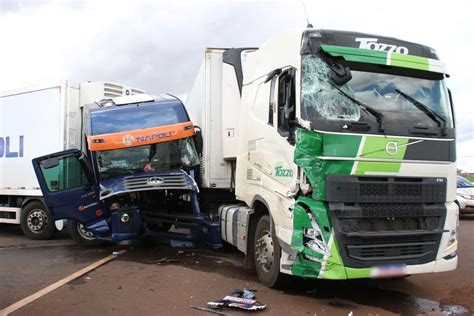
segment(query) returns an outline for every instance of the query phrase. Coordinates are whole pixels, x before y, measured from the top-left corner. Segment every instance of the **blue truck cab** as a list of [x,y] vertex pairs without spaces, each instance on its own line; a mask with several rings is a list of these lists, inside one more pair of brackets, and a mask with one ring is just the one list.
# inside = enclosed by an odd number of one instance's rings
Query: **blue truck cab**
[[208,213],[201,210],[199,199],[199,136],[181,100],[169,95],[155,97],[144,95],[125,97],[85,106],[83,110],[82,130],[83,140],[82,150],[73,149],[51,154],[33,159],[33,166],[45,200],[55,219],[68,219],[68,226],[72,237],[80,244],[93,245],[102,240],[118,242],[144,236],[158,237],[173,240],[189,241],[194,243],[201,242],[212,248],[222,247],[219,223]]

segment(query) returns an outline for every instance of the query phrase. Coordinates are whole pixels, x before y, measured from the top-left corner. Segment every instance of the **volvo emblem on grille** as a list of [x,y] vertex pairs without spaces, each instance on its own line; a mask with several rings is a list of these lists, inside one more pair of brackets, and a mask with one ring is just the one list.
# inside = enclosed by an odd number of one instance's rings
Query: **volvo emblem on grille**
[[397,141],[395,142],[391,141],[387,143],[385,149],[388,155],[392,156],[396,154],[397,154],[398,150],[399,150]]
[[164,179],[160,177],[150,177],[152,178],[148,178],[146,182],[149,185],[154,185],[152,186],[160,185],[164,183]]

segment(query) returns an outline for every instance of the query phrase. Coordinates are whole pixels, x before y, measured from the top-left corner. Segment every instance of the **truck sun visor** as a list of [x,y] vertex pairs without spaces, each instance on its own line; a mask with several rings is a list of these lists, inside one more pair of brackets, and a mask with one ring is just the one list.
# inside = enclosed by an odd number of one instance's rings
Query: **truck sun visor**
[[186,122],[178,124],[147,128],[129,131],[105,134],[90,136],[88,138],[88,148],[92,151],[96,151],[116,149],[139,146],[144,145],[163,142],[194,136],[195,133],[192,122]]

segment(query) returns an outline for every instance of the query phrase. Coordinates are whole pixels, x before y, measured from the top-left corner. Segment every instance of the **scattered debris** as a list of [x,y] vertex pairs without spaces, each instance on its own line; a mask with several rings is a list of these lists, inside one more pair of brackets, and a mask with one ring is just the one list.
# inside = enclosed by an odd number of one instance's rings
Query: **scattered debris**
[[221,300],[212,301],[207,303],[208,307],[214,309],[220,309],[224,307],[232,307],[252,311],[258,310],[262,310],[266,308],[266,304],[262,304],[255,300],[256,294],[255,295],[256,290],[242,289],[231,289],[232,296],[226,296]]
[[207,312],[216,314],[221,315],[226,315],[228,314],[209,308],[202,307],[191,305],[191,308],[198,310],[205,311]]
[[248,299],[252,299],[256,297],[256,295],[255,293],[257,290],[241,289],[237,289],[233,288],[232,290],[231,288],[232,295],[236,297],[242,297]]
[[160,259],[159,260],[145,261],[145,263],[150,264],[154,264],[171,263],[178,263],[181,261],[177,259],[169,259],[166,257]]
[[194,247],[194,243],[193,242],[185,241],[174,240],[170,240],[171,247],[176,248],[183,248]]

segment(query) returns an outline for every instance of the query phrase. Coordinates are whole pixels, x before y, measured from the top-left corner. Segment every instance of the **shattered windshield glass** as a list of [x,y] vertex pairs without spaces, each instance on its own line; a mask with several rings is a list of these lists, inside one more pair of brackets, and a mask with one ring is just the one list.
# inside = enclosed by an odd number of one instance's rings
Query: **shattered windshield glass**
[[112,176],[131,174],[141,172],[146,172],[179,168],[184,168],[186,169],[199,164],[199,158],[192,138],[185,138],[176,140],[148,145],[103,151],[97,151],[97,162],[101,179],[108,178]]
[[[358,121],[360,117],[360,108],[355,104],[344,96],[329,83],[331,71],[327,64],[321,59],[314,56],[305,56],[302,65],[302,110],[303,118],[321,118],[331,120],[337,120]],[[354,94],[346,84],[340,88],[345,92],[350,95]]]
[[[434,80],[390,74],[355,70],[351,70],[352,79],[340,88],[350,96],[380,112],[384,115],[384,123],[401,124],[405,123],[410,126],[429,127],[437,127],[438,123],[428,117],[411,101],[402,95],[405,94],[428,107],[446,121],[446,127],[452,127],[452,116],[447,93],[443,80]],[[301,110],[302,118],[310,121],[321,120],[339,120],[359,122],[365,122],[374,121],[373,117],[367,115],[356,105],[340,93],[329,83],[331,70],[322,59],[314,55],[303,56],[302,65],[301,95],[302,105]]]

